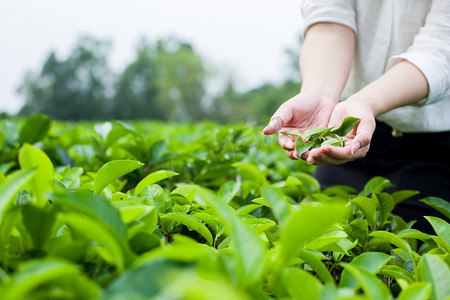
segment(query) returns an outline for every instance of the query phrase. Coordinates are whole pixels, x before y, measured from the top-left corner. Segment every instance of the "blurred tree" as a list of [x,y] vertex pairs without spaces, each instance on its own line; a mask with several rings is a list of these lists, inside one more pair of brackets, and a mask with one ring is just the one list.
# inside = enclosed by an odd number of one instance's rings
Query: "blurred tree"
[[224,122],[248,122],[259,123],[267,121],[281,104],[298,93],[300,88],[300,83],[294,80],[287,80],[279,84],[267,83],[263,84],[258,87],[242,93],[237,92],[232,81],[229,81],[224,90],[214,100],[215,109],[212,114],[216,120]]
[[45,113],[55,118],[64,120],[95,119],[106,118],[105,106],[112,76],[107,66],[107,53],[110,47],[110,43],[93,39],[89,37],[82,37],[78,41],[73,51],[66,60],[59,60],[53,51],[48,57],[39,75],[28,73],[19,88],[19,92],[25,94],[26,102],[19,114],[26,115],[32,113]]
[[115,95],[112,108],[109,116],[113,118],[126,119],[138,119],[147,118],[167,120],[189,120],[194,121],[203,119],[206,115],[204,103],[206,78],[207,74],[203,59],[195,53],[191,45],[173,38],[158,40],[154,45],[143,39],[138,47],[136,59],[127,67],[119,77],[115,87]]
[[[238,107],[242,95],[236,90],[234,82],[232,78],[228,78],[224,88],[217,96],[213,99],[209,114],[210,118],[224,123],[227,122],[237,121],[243,116],[242,112],[245,110],[250,111],[253,109],[247,104],[245,108],[241,106],[239,110]],[[242,119],[239,121],[243,121]]]
[[299,93],[300,87],[299,82],[292,80],[287,80],[279,84],[267,83],[260,86],[245,93],[242,97],[244,102],[248,102],[251,106],[255,108],[255,118],[260,122],[264,121],[265,119],[270,118],[275,111],[282,103],[291,98],[295,95]]
[[158,89],[156,76],[156,68],[154,60],[155,50],[144,40],[137,46],[137,57],[123,72],[119,77],[116,86],[114,99],[109,117],[119,119],[143,119],[147,118],[156,119],[167,119],[167,113],[164,106],[157,102],[156,96],[158,93]]
[[204,100],[206,92],[206,87],[207,72],[203,60],[199,55],[195,53],[191,45],[172,38],[172,39],[159,40],[156,44],[156,52],[154,60],[157,72],[156,81],[158,89],[157,102],[164,106],[169,120],[184,120],[197,121],[206,118],[205,104]]

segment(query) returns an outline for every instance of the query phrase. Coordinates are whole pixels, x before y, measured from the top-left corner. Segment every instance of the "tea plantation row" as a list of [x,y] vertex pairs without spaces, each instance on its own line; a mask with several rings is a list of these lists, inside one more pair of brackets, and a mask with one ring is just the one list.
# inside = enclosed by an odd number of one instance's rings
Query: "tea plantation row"
[[[360,193],[347,186],[336,186],[323,190],[310,174],[313,167],[287,159],[273,137],[262,137],[259,129],[236,125],[224,126],[212,123],[186,124],[169,124],[149,122],[59,123],[41,114],[24,119],[0,120],[0,294],[2,299],[302,299],[450,299],[450,226],[447,219],[426,217],[436,232],[431,235],[420,232],[391,212],[396,204],[414,195],[416,191],[383,192],[391,183],[382,177],[373,178]],[[449,204],[445,200],[430,197],[422,200],[449,218]]]

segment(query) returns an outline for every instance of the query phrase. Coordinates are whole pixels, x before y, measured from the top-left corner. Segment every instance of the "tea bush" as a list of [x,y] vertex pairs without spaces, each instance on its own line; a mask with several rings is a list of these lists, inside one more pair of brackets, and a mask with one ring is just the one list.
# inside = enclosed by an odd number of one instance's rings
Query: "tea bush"
[[[448,220],[426,216],[436,233],[431,235],[412,229],[412,224],[391,213],[395,205],[418,192],[406,190],[390,194],[383,191],[391,184],[386,178],[374,177],[360,193],[345,185],[323,189],[310,174],[313,169],[301,161],[288,160],[273,138],[262,137],[259,130],[242,125],[224,126],[206,122],[197,124],[171,124],[148,122],[60,123],[42,115],[35,115],[24,120],[10,119],[0,121],[0,293],[3,299],[352,299],[450,299],[450,231]],[[447,201],[430,197],[423,200],[449,218],[450,209]]]

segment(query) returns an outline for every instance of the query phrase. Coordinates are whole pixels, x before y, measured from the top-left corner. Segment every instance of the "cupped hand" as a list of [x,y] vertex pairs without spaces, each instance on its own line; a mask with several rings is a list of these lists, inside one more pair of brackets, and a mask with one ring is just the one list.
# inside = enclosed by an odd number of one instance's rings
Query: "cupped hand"
[[[281,131],[297,131],[301,133],[308,129],[312,128],[327,127],[332,112],[337,102],[337,100],[332,99],[318,95],[310,94],[303,92],[284,102],[278,109],[271,118],[269,124],[263,129],[263,134],[268,135],[274,134]],[[295,150],[296,137],[290,135],[278,134],[278,141],[281,147],[286,150],[286,155],[292,159],[298,159],[300,158],[298,154]]]
[[345,147],[338,147],[329,145],[325,145],[317,149],[313,149],[306,154],[306,162],[309,164],[320,164],[324,163],[337,164],[342,164],[365,156],[369,149],[372,136],[376,125],[373,111],[369,105],[362,98],[354,97],[341,102],[336,105],[331,115],[329,123],[327,127],[333,126],[338,127],[346,117],[353,116],[361,119],[359,122],[351,132],[345,136]]

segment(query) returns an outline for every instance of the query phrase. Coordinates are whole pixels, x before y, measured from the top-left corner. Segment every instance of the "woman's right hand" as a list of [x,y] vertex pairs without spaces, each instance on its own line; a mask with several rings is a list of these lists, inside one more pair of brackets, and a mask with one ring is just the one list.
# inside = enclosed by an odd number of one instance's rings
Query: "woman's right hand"
[[[306,129],[314,128],[327,127],[330,119],[331,114],[338,100],[339,99],[331,99],[320,95],[316,95],[303,92],[284,102],[278,109],[271,118],[269,124],[264,128],[263,133],[265,135],[271,135],[281,131],[297,131],[302,134]],[[301,159],[295,148],[296,137],[289,135],[279,134],[278,141],[281,147],[286,150],[286,155],[292,159]]]

